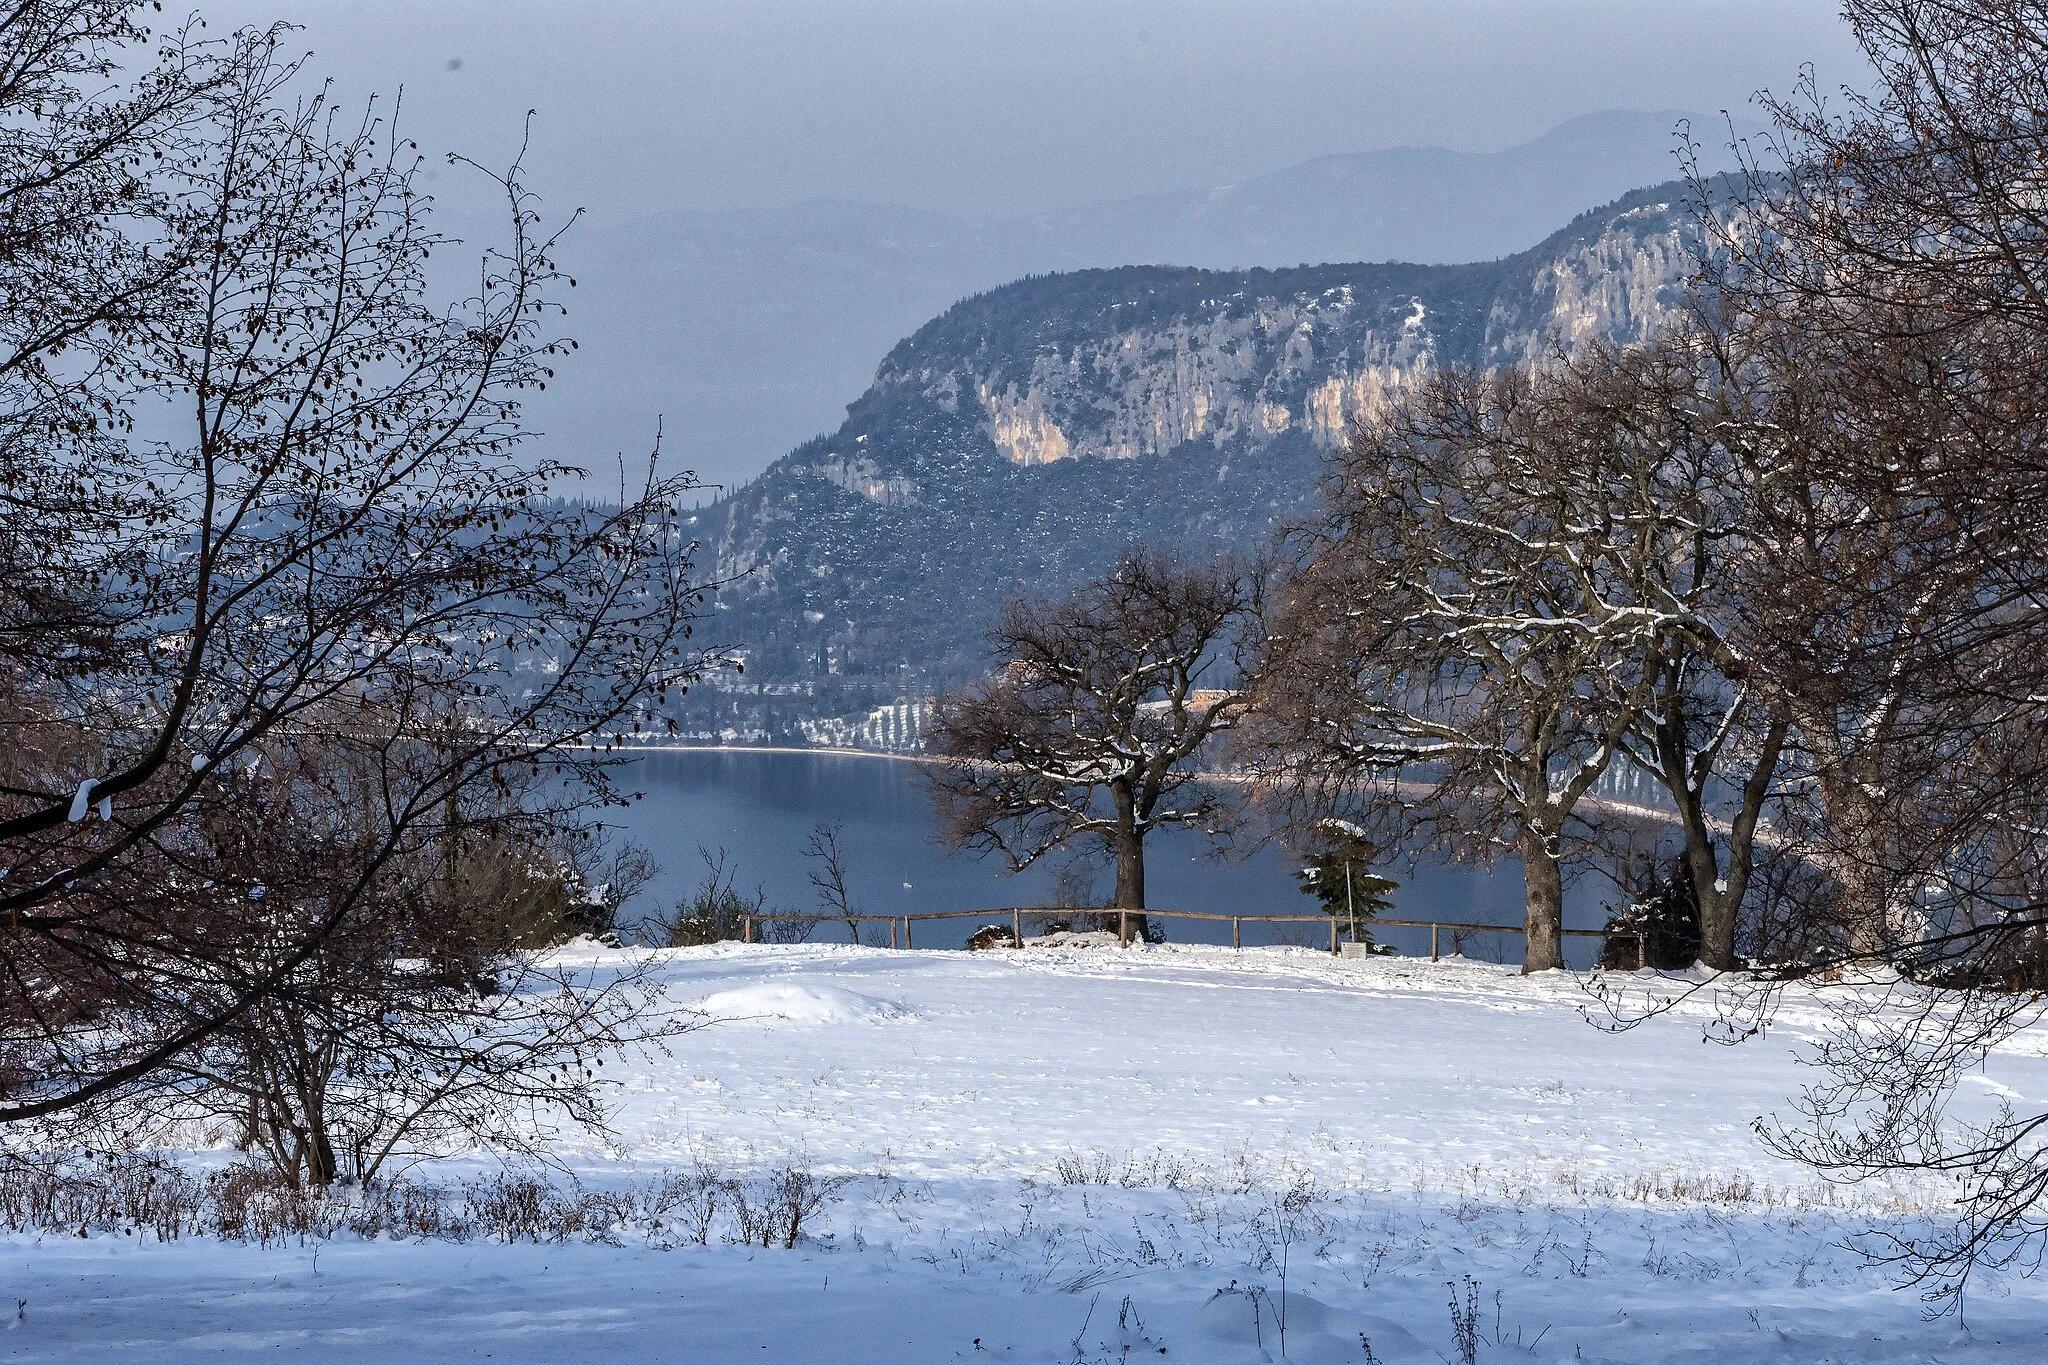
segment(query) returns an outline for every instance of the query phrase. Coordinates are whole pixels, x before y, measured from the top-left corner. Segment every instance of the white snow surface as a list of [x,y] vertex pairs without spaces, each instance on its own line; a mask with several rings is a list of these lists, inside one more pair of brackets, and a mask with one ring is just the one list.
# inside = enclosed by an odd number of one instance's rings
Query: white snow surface
[[[565,1140],[559,1159],[589,1187],[621,1183],[704,1158],[735,1177],[793,1161],[847,1181],[795,1250],[683,1245],[644,1229],[610,1245],[341,1241],[283,1248],[101,1237],[0,1240],[5,1291],[24,1303],[0,1343],[6,1358],[49,1361],[354,1360],[937,1362],[1429,1362],[1459,1360],[1447,1300],[1476,1281],[1480,1362],[2036,1362],[2048,1360],[2048,1285],[2018,1276],[1984,1275],[1958,1318],[1926,1319],[1921,1302],[1843,1244],[1870,1230],[1913,1230],[1938,1213],[1939,1192],[1910,1187],[1833,1190],[1763,1150],[1751,1121],[1789,1108],[1805,1076],[1798,1057],[1831,1017],[1824,996],[1793,992],[1766,1035],[1733,1047],[1703,1040],[1714,1018],[1708,991],[1633,1029],[1613,1033],[1577,978],[1480,964],[1198,947],[914,953],[849,947],[722,945],[655,953],[671,999],[697,1006],[711,1022],[663,1048],[607,1062],[617,1081],[615,1137]],[[2048,1105],[2048,1033],[2019,1035],[1955,1099],[1958,1114]],[[429,1180],[475,1172],[483,1153],[416,1171]],[[624,955],[589,950],[585,965],[608,971]]]
[[714,1021],[824,1023],[846,1024],[911,1016],[906,1006],[834,987],[792,983],[762,983],[715,992],[694,1003],[690,1008]]

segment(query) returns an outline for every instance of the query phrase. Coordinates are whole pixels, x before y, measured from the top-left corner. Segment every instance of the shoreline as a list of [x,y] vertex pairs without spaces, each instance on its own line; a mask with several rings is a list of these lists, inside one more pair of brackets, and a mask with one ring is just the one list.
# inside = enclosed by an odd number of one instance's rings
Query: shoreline
[[[633,743],[620,746],[623,751],[752,753],[867,758],[922,765],[940,764],[946,760],[929,755],[834,747],[730,744]],[[1676,824],[1676,813],[1615,798],[1588,795],[1581,800],[1593,810],[1644,823]],[[1235,773],[1201,772],[1193,775],[1200,781],[1237,785],[1245,784],[1250,780],[1246,775]],[[1710,817],[1709,823],[1717,832],[1726,833],[1726,822],[1718,817]],[[1418,793],[1432,789],[1418,786]]]
[[784,754],[867,758],[919,764],[932,763],[938,761],[928,755],[837,747],[731,744],[647,743],[631,743],[619,745],[621,752],[695,752]]

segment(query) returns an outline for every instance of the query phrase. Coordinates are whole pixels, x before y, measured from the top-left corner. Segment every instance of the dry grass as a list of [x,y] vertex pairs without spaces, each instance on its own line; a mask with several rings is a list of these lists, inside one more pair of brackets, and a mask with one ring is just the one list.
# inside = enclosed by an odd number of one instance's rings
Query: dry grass
[[[1758,1210],[1819,1211],[1884,1215],[1926,1214],[1944,1208],[1939,1191],[1884,1184],[1839,1185],[1817,1180],[1801,1184],[1776,1183],[1747,1171],[1660,1169],[1619,1172],[1587,1170],[1575,1164],[1540,1159],[1524,1165],[1413,1163],[1396,1172],[1377,1172],[1354,1179],[1325,1174],[1327,1188],[1392,1190],[1404,1186],[1415,1194],[1446,1193],[1465,1203],[1523,1208],[1567,1202]],[[1276,1182],[1278,1168],[1245,1151],[1220,1165],[1207,1167],[1156,1149],[1071,1152],[1052,1161],[1051,1182],[1063,1186],[1154,1188],[1240,1195],[1256,1192]]]
[[553,1243],[576,1241],[614,1243],[629,1235],[658,1244],[708,1244],[723,1229],[725,1241],[791,1247],[844,1181],[815,1174],[801,1161],[787,1161],[765,1175],[728,1178],[707,1162],[618,1188],[599,1190],[529,1172],[504,1172],[447,1186],[399,1178],[356,1188],[296,1186],[260,1166],[238,1164],[200,1175],[159,1156],[112,1153],[83,1158],[13,1156],[0,1165],[0,1230],[43,1234],[144,1236],[163,1242],[198,1236],[263,1245],[325,1241],[337,1237]]

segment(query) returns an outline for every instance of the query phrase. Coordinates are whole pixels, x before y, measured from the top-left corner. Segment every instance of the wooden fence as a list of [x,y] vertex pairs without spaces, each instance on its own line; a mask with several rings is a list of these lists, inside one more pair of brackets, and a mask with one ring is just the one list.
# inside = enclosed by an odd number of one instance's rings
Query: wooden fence
[[[1424,928],[1431,930],[1431,961],[1440,961],[1441,931],[1450,930],[1455,936],[1467,933],[1523,934],[1523,925],[1493,925],[1464,922],[1361,917],[1354,919],[1326,914],[1304,915],[1232,915],[1223,913],[1167,910],[1122,911],[1113,908],[1057,907],[1014,907],[983,910],[924,912],[899,915],[839,915],[769,914],[745,917],[744,941],[755,941],[755,921],[858,924],[863,923],[889,923],[892,948],[896,948],[900,924],[902,949],[912,948],[912,922],[918,921],[974,918],[996,923],[1007,914],[1017,943],[1022,944],[1024,916],[1070,918],[1080,914],[1117,915],[1119,938],[1130,939],[1129,916],[1136,914],[1157,918],[1231,922],[1233,949],[1242,949],[1242,924],[1328,923],[1331,954],[1340,953],[1340,934],[1344,926]],[[1620,938],[1634,940],[1641,957],[1642,937],[1634,931],[1563,929],[1559,932],[1566,937]]]

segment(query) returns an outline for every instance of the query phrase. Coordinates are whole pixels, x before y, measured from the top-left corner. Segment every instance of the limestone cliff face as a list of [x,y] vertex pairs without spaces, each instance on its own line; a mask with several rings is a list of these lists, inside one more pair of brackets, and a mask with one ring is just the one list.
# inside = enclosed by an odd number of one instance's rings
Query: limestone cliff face
[[1028,366],[1008,365],[975,377],[975,391],[990,440],[1009,461],[1026,466],[1073,458],[1129,459],[1166,453],[1198,441],[1219,449],[1236,442],[1258,447],[1291,430],[1305,430],[1321,449],[1334,444],[1350,418],[1401,391],[1430,359],[1432,344],[1422,300],[1410,299],[1408,316],[1389,327],[1361,315],[1352,288],[1339,286],[1317,296],[1206,301],[1202,312],[1155,329],[1117,328],[1067,347],[1051,346],[1030,358]]
[[1054,377],[1037,372],[1051,369],[1056,374],[1058,365],[1035,364],[1032,379],[1024,393],[1019,394],[1014,380],[999,391],[986,381],[977,387],[977,395],[987,416],[987,431],[994,445],[1013,463],[1030,467],[1072,457],[1076,452],[1051,412],[1048,391],[1054,384],[1040,382]]
[[830,483],[873,502],[888,505],[908,503],[915,500],[915,485],[908,479],[901,476],[884,476],[874,458],[862,455],[847,457],[834,456],[820,461],[815,471]]
[[[1387,274],[1402,267],[1324,267],[1314,271],[1200,275],[1182,306],[1161,317],[1158,283],[1133,279],[1132,297],[1106,300],[1086,325],[1041,329],[1024,344],[959,347],[938,366],[930,346],[913,347],[904,364],[884,363],[875,391],[897,390],[951,416],[969,410],[990,446],[1013,466],[1036,467],[1076,459],[1128,460],[1202,445],[1214,450],[1259,448],[1288,433],[1302,433],[1321,451],[1338,444],[1353,419],[1381,408],[1439,363],[1489,364],[1534,360],[1598,337],[1625,343],[1643,339],[1670,318],[1686,259],[1669,201],[1656,200],[1589,217],[1537,251],[1488,267],[1418,272],[1412,292],[1388,288]],[[1476,270],[1490,287],[1475,320],[1472,298],[1443,297],[1473,283]]]
[[1670,199],[1658,199],[1595,218],[1582,229],[1555,237],[1527,272],[1509,277],[1488,317],[1488,362],[1540,361],[1560,343],[1567,351],[1596,338],[1623,345],[1644,341],[1671,320],[1681,301],[1681,281],[1691,262],[1681,235],[1683,224]]
[[1339,265],[1229,272],[1143,267],[1030,278],[959,303],[893,348],[839,430],[808,443],[702,514],[698,531],[733,586],[719,595],[711,636],[749,651],[747,704],[720,690],[691,705],[725,716],[714,734],[753,714],[765,735],[801,738],[800,718],[861,713],[933,691],[980,667],[980,642],[1005,595],[1058,592],[1099,569],[1133,540],[1243,549],[1311,505],[1318,464],[1358,416],[1381,409],[1437,366],[1535,361],[1596,339],[1641,340],[1673,314],[1687,261],[1675,188],[1643,192],[1588,215],[1521,256],[1471,266]]

